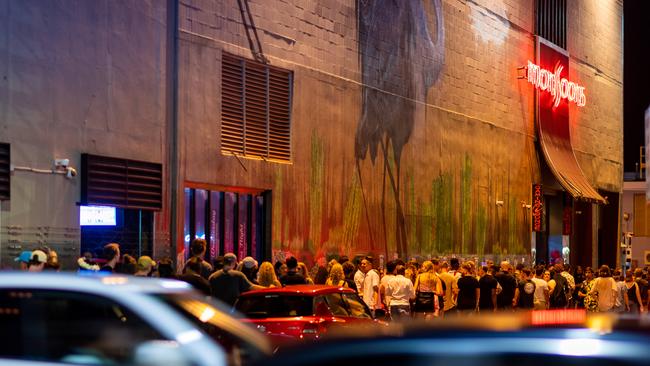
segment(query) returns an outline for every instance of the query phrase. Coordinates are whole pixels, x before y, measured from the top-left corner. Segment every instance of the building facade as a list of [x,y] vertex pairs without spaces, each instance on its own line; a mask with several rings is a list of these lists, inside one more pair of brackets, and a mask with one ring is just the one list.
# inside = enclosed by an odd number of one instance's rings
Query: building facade
[[[161,163],[163,173],[162,208],[153,214],[152,247],[156,255],[172,254],[182,261],[192,237],[206,237],[212,257],[230,251],[259,258],[296,256],[312,264],[333,257],[372,254],[377,258],[447,256],[548,261],[562,257],[574,264],[610,263],[618,251],[618,195],[622,189],[622,2],[557,1],[563,10],[559,19],[551,17],[551,28],[564,35],[561,47],[568,56],[565,78],[585,87],[585,106],[564,101],[570,139],[563,149],[568,162],[579,167],[576,178],[566,178],[565,161],[556,159],[539,136],[538,89],[526,79],[525,65],[536,61],[537,36],[550,30],[539,29],[546,0],[526,2],[433,0],[427,1],[300,1],[187,0],[179,3],[139,2],[117,5],[109,1],[80,5],[70,12],[66,1],[50,4],[49,16],[36,23],[30,13],[41,11],[37,2],[5,2],[0,14],[12,19],[22,16],[27,25],[14,21],[0,23],[23,40],[5,37],[5,61],[0,63],[7,76],[0,88],[3,117],[0,141],[10,143],[12,165],[51,164],[52,155],[68,155],[75,162],[84,153]],[[11,200],[2,202],[2,227],[64,227],[76,234],[81,184],[58,177],[15,172],[11,176]],[[103,24],[96,29],[38,35],[44,23],[60,17],[60,23]],[[23,63],[19,54],[43,47],[52,52],[37,63]],[[570,188],[585,181],[607,205]],[[534,209],[541,209],[544,226],[533,232]],[[90,39],[76,50],[71,34],[84,33]],[[535,184],[543,201],[541,208],[533,203]],[[30,81],[42,94],[20,89]],[[83,61],[87,48],[95,50],[95,55]],[[36,208],[41,201],[51,203],[42,210]],[[62,88],[77,79],[77,88]],[[3,233],[0,245],[11,246]]]

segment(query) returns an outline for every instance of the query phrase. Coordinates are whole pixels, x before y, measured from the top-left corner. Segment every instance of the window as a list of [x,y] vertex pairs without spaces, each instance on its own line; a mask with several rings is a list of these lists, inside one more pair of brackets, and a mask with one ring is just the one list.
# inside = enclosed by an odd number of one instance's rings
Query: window
[[350,316],[360,318],[372,318],[370,311],[364,302],[360,298],[357,294],[346,293],[341,294],[346,301],[349,310]]
[[536,4],[537,12],[536,33],[540,36],[560,47],[566,50],[566,37],[567,21],[566,0],[537,0]]
[[0,201],[5,200],[9,200],[10,196],[10,145],[6,143],[0,143]]
[[638,237],[650,236],[650,222],[647,211],[646,196],[644,192],[640,194],[634,194],[634,208],[633,212],[634,228],[634,235]]
[[314,298],[309,296],[298,296],[270,294],[261,296],[250,296],[240,297],[236,305],[236,309],[242,313],[248,318],[256,319],[282,317],[310,316],[313,315],[314,303]]
[[291,127],[290,123],[292,90],[292,72],[224,53],[222,59],[222,109],[221,150],[224,155],[233,155],[256,159],[270,160],[282,162],[289,162],[291,158]]
[[59,361],[73,363],[105,364],[126,363],[132,362],[136,347],[146,341],[163,339],[154,329],[126,309],[108,299],[70,292],[41,290],[35,291],[16,289],[14,290],[0,290],[0,357],[48,361]]
[[336,293],[337,294],[330,294],[326,295],[327,302],[331,311],[333,315],[338,316],[348,316],[350,315],[347,310],[344,302],[340,294]]

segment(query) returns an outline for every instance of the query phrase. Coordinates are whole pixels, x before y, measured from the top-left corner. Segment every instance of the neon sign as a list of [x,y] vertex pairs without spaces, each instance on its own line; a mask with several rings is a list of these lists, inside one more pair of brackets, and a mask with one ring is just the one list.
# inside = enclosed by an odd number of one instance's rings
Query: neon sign
[[554,72],[544,69],[528,60],[527,71],[527,80],[536,87],[541,90],[550,92],[553,97],[553,104],[556,108],[562,99],[566,99],[570,102],[576,103],[579,107],[583,107],[586,103],[586,97],[584,93],[585,88],[560,76],[564,67],[558,64],[555,68]]

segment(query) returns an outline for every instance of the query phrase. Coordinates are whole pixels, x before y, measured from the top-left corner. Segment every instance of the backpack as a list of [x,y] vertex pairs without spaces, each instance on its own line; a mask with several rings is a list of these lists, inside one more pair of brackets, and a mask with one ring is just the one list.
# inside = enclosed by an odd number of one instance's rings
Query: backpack
[[564,308],[568,305],[569,293],[569,285],[567,280],[561,275],[556,275],[554,279],[556,283],[555,287],[550,297],[550,308]]

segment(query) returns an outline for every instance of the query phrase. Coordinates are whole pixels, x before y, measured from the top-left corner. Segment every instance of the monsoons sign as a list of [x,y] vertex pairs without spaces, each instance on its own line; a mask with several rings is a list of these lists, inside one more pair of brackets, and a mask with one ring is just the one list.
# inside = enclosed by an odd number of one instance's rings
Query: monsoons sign
[[548,91],[553,97],[553,106],[557,107],[562,99],[566,99],[570,102],[574,102],[581,107],[586,104],[586,97],[584,93],[585,88],[560,76],[564,68],[562,65],[556,65],[554,72],[544,69],[530,61],[529,60],[526,68],[527,80],[532,84],[542,91]]

